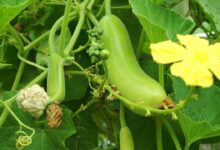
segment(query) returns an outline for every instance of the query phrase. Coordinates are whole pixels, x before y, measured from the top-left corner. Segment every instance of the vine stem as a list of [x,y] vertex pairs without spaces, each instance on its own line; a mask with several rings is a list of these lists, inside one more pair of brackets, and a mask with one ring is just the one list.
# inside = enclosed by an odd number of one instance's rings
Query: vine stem
[[77,39],[79,35],[85,19],[85,7],[86,6],[82,5],[77,6],[79,7],[79,20],[77,24],[74,32],[67,46],[64,51],[65,55],[68,56],[71,50],[75,45]]
[[138,46],[137,49],[135,53],[136,54],[136,58],[139,59],[142,53],[144,45],[145,39],[145,32],[143,28],[140,35]]
[[104,12],[105,8],[105,2],[104,0],[100,7],[98,11],[95,15],[96,18],[100,18]]
[[111,13],[111,0],[105,0],[105,15],[110,15]]
[[99,22],[96,18],[91,11],[88,11],[86,14],[87,16],[94,25],[98,27],[99,26]]
[[83,25],[84,21],[85,21],[86,7],[89,1],[90,0],[84,0],[82,4],[79,4],[76,0],[75,2],[79,10],[79,19],[74,31],[74,32],[67,46],[64,51],[65,55],[68,56],[71,50],[75,45],[76,41],[77,40]]
[[64,56],[64,52],[65,40],[68,27],[68,20],[71,8],[71,2],[72,2],[71,0],[67,0],[66,4],[65,9],[63,20],[62,26],[61,28],[61,32],[59,40],[59,53],[62,58]]
[[[49,53],[51,54],[55,53],[55,45],[56,45],[54,41],[55,39],[55,35],[57,30],[59,29],[62,22],[64,18],[64,16],[61,17],[55,22],[50,31],[49,36],[48,42],[49,46]],[[70,21],[74,19],[76,17],[76,13],[75,12],[71,12],[73,13],[70,13],[70,17],[68,21]]]
[[[184,150],[189,150],[190,146],[190,144],[186,144],[184,148]],[[186,141],[186,143],[187,143],[187,142]]]
[[125,108],[123,103],[121,101],[120,104],[120,122],[121,128],[122,128],[126,127],[125,114]]
[[176,148],[176,150],[182,150],[179,140],[176,135],[174,130],[171,125],[166,119],[162,118],[162,121],[165,126],[169,132],[171,136],[171,137],[173,140],[174,144]]
[[72,118],[76,116],[83,111],[84,111],[90,106],[98,101],[97,98],[93,97],[95,98],[91,98],[93,99],[91,100],[85,105],[82,104],[78,110],[72,115]]
[[34,46],[43,40],[48,37],[49,33],[49,31],[48,31],[44,33],[33,41],[26,46],[24,48],[24,53],[26,53],[30,51]]
[[18,46],[19,52],[23,52],[24,46],[23,42],[19,36],[16,30],[9,24],[8,27],[9,31],[16,40],[16,41],[18,44]]
[[163,150],[162,134],[162,126],[160,118],[157,117],[156,120],[156,136],[157,146],[157,150]]
[[9,105],[8,106],[7,101],[3,102],[5,101],[1,101],[5,107],[8,111],[9,113],[10,111],[10,113],[21,127],[23,126],[23,127],[32,131],[32,134],[29,136],[33,136],[35,133],[35,129],[34,129],[27,125],[23,123],[11,109]]
[[89,46],[90,42],[89,40],[88,42],[85,43],[87,44],[79,46],[78,48],[70,52],[72,55],[80,52],[84,50]]
[[164,65],[160,64],[159,65],[159,83],[160,83],[163,88],[164,86]]
[[18,53],[17,55],[19,59],[25,63],[35,67],[41,70],[46,70],[46,68],[37,64],[30,61],[24,58]]

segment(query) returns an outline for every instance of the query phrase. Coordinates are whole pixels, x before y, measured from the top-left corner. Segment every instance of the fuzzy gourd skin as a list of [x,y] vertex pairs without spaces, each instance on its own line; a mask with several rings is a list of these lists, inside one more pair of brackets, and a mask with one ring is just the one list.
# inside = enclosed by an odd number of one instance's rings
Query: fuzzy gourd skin
[[164,90],[160,84],[145,73],[140,67],[136,59],[131,43],[128,33],[124,25],[119,18],[113,15],[109,15],[103,17],[100,22],[100,27],[103,31],[101,39],[104,44],[104,48],[108,50],[110,53],[109,57],[106,61],[107,68],[108,72],[108,78],[112,84],[116,85],[117,88],[121,95],[130,101],[134,104],[140,105],[140,107],[134,107],[128,104],[126,104],[132,111],[141,115],[146,115],[147,107],[158,108],[161,102],[166,98],[166,94]]
[[47,92],[50,98],[50,103],[55,102],[55,101],[59,103],[60,103],[64,100],[65,96],[65,80],[63,64],[64,63],[64,59],[60,57],[60,56],[56,54],[52,54],[49,58],[48,67],[47,85]]

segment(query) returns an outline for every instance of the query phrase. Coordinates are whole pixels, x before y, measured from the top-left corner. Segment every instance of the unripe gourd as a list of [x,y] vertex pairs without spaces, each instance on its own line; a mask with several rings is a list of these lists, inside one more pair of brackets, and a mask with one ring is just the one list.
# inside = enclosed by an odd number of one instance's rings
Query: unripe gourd
[[142,70],[137,61],[134,53],[128,33],[124,25],[119,18],[114,15],[108,15],[103,17],[100,21],[100,27],[103,31],[103,34],[101,36],[101,40],[104,44],[104,48],[108,50],[110,54],[108,59],[106,61],[107,68],[108,74],[108,78],[112,84],[116,85],[119,92],[122,96],[129,100],[129,103],[124,101],[125,105],[132,111],[138,114],[145,116],[149,107],[158,108],[161,102],[166,98],[166,94],[164,88],[156,81],[149,76]]

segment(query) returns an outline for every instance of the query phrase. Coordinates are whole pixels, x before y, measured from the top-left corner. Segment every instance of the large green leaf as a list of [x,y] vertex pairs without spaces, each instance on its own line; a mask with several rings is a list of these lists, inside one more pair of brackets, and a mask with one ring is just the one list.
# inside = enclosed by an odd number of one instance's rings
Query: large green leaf
[[63,150],[67,149],[65,145],[65,140],[70,136],[76,132],[72,119],[71,115],[71,111],[65,108],[64,109],[64,116],[62,120],[61,126],[58,128],[53,129],[49,128],[46,128],[42,129],[38,128],[34,137],[33,136],[33,141],[31,145],[26,148],[27,150],[31,149],[36,150],[34,149],[42,150],[46,150],[44,149],[51,150],[56,149]]
[[[178,119],[179,122],[185,136],[186,143],[185,144],[186,147],[190,147],[190,145],[194,142],[198,140],[203,139],[210,137],[219,136],[220,134],[220,120],[219,116],[220,112],[219,105],[220,107],[220,88],[216,87],[217,86],[212,86],[212,87],[204,89],[205,88],[199,88],[195,90],[195,94],[197,94],[196,99],[191,99],[191,100],[183,110],[177,113]],[[173,84],[175,91],[176,98],[177,100],[181,100],[185,98],[188,93],[188,87],[185,86],[182,80],[175,78],[173,78]]]
[[0,1],[0,15],[1,19],[0,24],[0,31],[13,19],[24,9],[27,7],[36,0],[4,0]]
[[133,10],[133,12],[138,18],[143,27],[151,42],[156,42],[167,39],[168,38],[174,40],[176,39],[176,34],[184,34],[189,33],[189,31],[193,28],[194,24],[189,20],[171,11],[160,6],[156,5],[151,2],[151,0],[139,1],[133,0],[129,0]]
[[[127,124],[131,130],[133,137],[134,142],[135,150],[155,150],[157,149],[156,136],[156,126],[155,122],[156,118],[154,117],[142,117],[130,112],[127,112],[126,119]],[[165,150],[176,150],[176,149],[171,138],[170,139],[170,135],[164,126],[162,126],[162,130],[163,146]]]
[[[71,115],[73,113],[68,109],[63,107],[63,111],[64,115],[62,121],[62,122],[59,128],[55,128],[53,129],[48,127],[44,125],[40,126],[35,123],[36,121],[30,115],[30,114],[24,112],[15,105],[13,105],[13,110],[22,122],[26,124],[35,129],[36,132],[32,139],[32,144],[24,148],[24,150],[31,150],[29,149],[38,150],[52,150],[57,149],[62,150],[66,150],[65,142],[66,138],[67,138],[72,135],[76,132],[75,127],[73,123]],[[16,139],[18,136],[14,131],[18,131],[19,127],[17,123],[15,122],[14,118],[10,116],[6,121],[3,127],[0,128],[0,133],[1,131],[0,138],[0,145],[1,149],[6,150],[13,150],[15,149]],[[13,94],[8,93],[11,95]]]
[[197,0],[197,3],[198,1],[203,8],[205,13],[206,12],[211,18],[212,18],[215,23],[217,30],[220,31],[220,14],[219,16],[220,12],[220,1],[218,0],[209,0],[211,1],[203,0]]

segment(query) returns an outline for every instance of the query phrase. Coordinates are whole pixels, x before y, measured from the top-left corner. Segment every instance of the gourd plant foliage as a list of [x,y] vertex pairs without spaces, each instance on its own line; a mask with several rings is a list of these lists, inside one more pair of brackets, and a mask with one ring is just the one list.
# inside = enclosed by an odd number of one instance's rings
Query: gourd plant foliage
[[177,150],[196,150],[203,144],[211,144],[213,150],[220,139],[219,108],[220,104],[219,71],[220,61],[219,43],[220,4],[218,0],[209,1],[201,0],[194,0],[188,1],[180,0],[97,0],[2,0],[0,4],[0,129],[0,146],[2,150],[27,149],[56,149],[63,150],[68,149],[75,150],[100,149],[142,150],[146,149],[153,150]]

